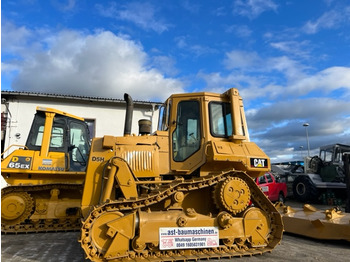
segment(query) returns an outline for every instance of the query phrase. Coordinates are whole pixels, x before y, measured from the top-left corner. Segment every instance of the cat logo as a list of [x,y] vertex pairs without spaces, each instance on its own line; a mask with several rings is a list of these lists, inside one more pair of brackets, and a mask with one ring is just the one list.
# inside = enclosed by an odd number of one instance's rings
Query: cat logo
[[251,167],[258,168],[264,168],[268,167],[268,160],[266,159],[257,158],[254,158],[250,159],[250,161]]

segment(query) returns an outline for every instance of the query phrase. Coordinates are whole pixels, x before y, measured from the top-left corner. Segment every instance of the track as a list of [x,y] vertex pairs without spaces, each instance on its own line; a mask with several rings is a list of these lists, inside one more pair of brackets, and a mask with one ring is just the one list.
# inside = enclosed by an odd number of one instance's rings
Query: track
[[[193,260],[215,258],[214,259],[248,256],[270,252],[281,241],[283,229],[282,219],[277,210],[251,178],[244,172],[230,171],[216,175],[188,180],[179,179],[170,184],[165,184],[158,190],[134,200],[117,200],[95,207],[83,223],[80,242],[88,258],[93,261],[101,261],[140,260],[149,259],[160,261]],[[140,216],[145,213],[165,215],[171,212],[164,210],[156,210],[160,204],[175,197],[178,192],[189,193],[207,188],[212,189],[214,201],[224,216],[212,215],[205,217],[204,220],[214,221],[227,229],[230,230],[230,223],[234,220],[241,219],[242,223],[248,223],[250,218],[257,221],[256,214],[262,217],[253,234],[259,234],[267,230],[267,236],[260,237],[264,242],[256,241],[252,235],[246,238],[231,236],[227,238],[220,238],[220,243],[216,248],[161,250],[156,242],[149,243],[136,241],[144,237],[139,233],[144,226],[135,224],[135,235],[118,240],[120,236],[127,224],[115,232],[111,232],[111,225],[119,220],[134,216]],[[225,208],[225,203],[219,202],[226,198],[225,192],[227,185],[236,185],[236,180],[244,181],[250,190],[248,197],[251,202],[249,206],[244,204],[236,210],[229,206]],[[121,252],[113,251],[119,245],[127,248]],[[248,217],[252,209],[254,218]],[[189,211],[175,211],[182,214]],[[193,213],[197,207],[193,205]],[[244,206],[244,211],[239,209]]]
[[[82,185],[68,184],[51,184],[49,185],[21,186],[10,186],[2,189],[1,193],[2,207],[1,232],[6,234],[9,233],[29,233],[48,232],[71,231],[79,231],[81,226],[80,219],[81,218],[80,207]],[[73,211],[67,214],[67,209]],[[70,195],[75,197],[70,199]]]

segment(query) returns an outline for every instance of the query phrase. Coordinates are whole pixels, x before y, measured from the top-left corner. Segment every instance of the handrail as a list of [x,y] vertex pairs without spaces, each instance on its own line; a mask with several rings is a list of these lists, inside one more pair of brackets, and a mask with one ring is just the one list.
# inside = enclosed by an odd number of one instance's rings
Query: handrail
[[28,147],[24,145],[20,145],[15,144],[11,145],[2,152],[4,153],[1,153],[1,159],[3,155],[3,154],[8,151],[11,147],[15,146],[19,147],[23,147],[24,149],[28,150]]

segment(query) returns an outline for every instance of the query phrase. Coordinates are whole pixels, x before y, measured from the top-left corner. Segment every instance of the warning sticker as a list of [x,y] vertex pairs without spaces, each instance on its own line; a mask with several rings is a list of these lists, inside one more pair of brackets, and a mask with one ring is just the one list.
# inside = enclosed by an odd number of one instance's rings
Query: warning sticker
[[218,247],[219,245],[219,231],[217,227],[173,227],[169,228],[159,228],[159,239],[160,237],[159,246],[160,250],[177,249],[207,248]]

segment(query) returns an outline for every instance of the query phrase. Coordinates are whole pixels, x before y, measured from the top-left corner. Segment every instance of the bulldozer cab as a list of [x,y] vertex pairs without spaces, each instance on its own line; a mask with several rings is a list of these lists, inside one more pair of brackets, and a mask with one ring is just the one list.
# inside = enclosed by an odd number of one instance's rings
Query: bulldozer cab
[[16,233],[21,232],[38,232],[76,230],[80,225],[81,192],[86,174],[87,161],[90,147],[88,126],[83,119],[52,108],[38,107],[25,145],[11,145],[5,152],[15,146],[20,146],[1,161],[1,174],[9,186],[1,189],[1,220],[2,232]]
[[[222,94],[205,92],[186,94],[178,94],[172,95],[160,109],[160,115],[159,119],[158,130],[163,131],[168,131],[170,141],[169,145],[170,171],[185,174],[194,174],[201,167],[200,176],[207,175],[204,171],[208,166],[217,161],[227,161],[223,165],[225,166],[228,162],[235,163],[235,168],[248,169],[253,177],[259,176],[261,168],[267,168],[269,164],[265,156],[250,140],[241,97],[239,95],[237,89],[233,88]],[[252,157],[248,159],[243,147],[250,151]],[[213,151],[213,157],[208,153]],[[232,168],[232,165],[227,165],[227,168]],[[244,166],[239,166],[244,162]]]
[[[86,124],[83,119],[54,109],[38,107],[30,131],[26,144],[26,147],[30,150],[37,151],[37,158],[42,158],[42,164],[37,168],[41,170],[45,169],[44,165],[49,166],[55,161],[64,163],[64,166],[61,166],[61,171],[85,171],[87,164],[87,156],[90,148],[89,141],[89,132]],[[51,159],[50,155],[52,155],[55,160]]]
[[[90,146],[89,129],[83,118],[78,117],[55,109],[43,107],[37,107],[37,111],[34,118],[25,146],[10,153],[6,158],[2,159],[1,167],[2,175],[8,184],[12,185],[25,184],[39,184],[52,183],[53,179],[56,183],[62,182],[66,183],[75,181],[81,183],[86,171],[88,155],[90,150]],[[10,147],[3,152],[9,151]]]

